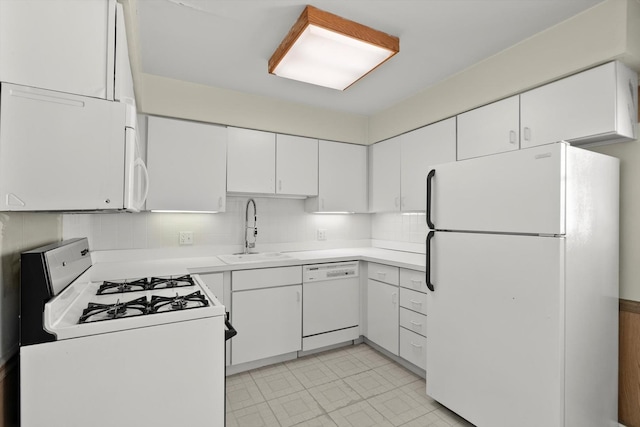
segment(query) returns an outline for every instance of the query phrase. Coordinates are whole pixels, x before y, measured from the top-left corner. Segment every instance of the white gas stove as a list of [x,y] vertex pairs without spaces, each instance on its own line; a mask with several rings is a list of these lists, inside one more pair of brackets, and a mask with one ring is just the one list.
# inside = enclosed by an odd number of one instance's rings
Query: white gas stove
[[143,266],[134,270],[141,276],[123,279],[117,268],[102,268],[100,276],[91,273],[91,260],[86,239],[78,239],[23,253],[22,258],[21,333],[21,427],[41,426],[64,427],[82,426],[105,427],[116,424],[122,426],[224,426],[225,309],[198,276],[182,271],[154,276]]

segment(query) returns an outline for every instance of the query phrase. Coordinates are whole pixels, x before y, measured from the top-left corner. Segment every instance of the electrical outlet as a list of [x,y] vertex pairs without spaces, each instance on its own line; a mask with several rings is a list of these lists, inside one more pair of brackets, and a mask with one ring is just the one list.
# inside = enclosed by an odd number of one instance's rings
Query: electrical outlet
[[182,232],[179,232],[179,244],[182,245],[192,245],[193,243],[193,232],[191,231],[186,231]]
[[327,239],[327,230],[325,229],[317,229],[317,240],[322,241]]

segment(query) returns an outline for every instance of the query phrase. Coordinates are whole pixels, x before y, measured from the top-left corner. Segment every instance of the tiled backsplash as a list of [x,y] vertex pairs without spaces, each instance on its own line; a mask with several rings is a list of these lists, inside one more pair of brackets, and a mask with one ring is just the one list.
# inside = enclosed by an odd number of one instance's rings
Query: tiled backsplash
[[[244,222],[247,197],[227,197],[227,212],[215,214],[177,213],[141,213],[63,214],[63,238],[88,237],[92,250],[137,249],[172,247],[179,247],[179,232],[184,231],[193,231],[194,241],[193,246],[242,246],[244,241]],[[299,199],[256,198],[258,221],[257,245],[294,243],[301,244],[309,243],[310,249],[322,247],[323,242],[317,242],[317,229],[327,229],[327,245],[335,246],[337,241],[378,240],[421,244],[425,240],[427,229],[424,215],[402,215],[398,213],[390,213],[343,215],[329,215],[309,214],[304,211],[304,201]]]
[[[244,244],[244,222],[247,197],[228,197],[226,212],[215,214],[179,213],[153,213],[65,214],[63,218],[63,232],[64,238],[88,236],[92,250],[128,249],[170,247],[179,247],[179,233],[183,231],[192,231],[194,239],[193,246],[205,245],[240,246]],[[257,245],[263,244],[296,243],[312,242],[318,246],[317,229],[327,229],[327,242],[363,240],[371,239],[371,220],[369,214],[341,215],[327,215],[309,214],[304,211],[304,200],[296,199],[264,198],[255,198],[258,217],[258,228]]]
[[373,215],[371,221],[371,239],[390,241],[413,243],[424,243],[427,233],[427,229],[425,215],[421,214],[378,213]]

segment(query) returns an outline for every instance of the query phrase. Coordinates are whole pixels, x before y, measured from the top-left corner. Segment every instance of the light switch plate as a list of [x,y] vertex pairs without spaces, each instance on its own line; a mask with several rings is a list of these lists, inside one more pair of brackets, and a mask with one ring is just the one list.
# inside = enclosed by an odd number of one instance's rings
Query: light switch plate
[[317,229],[317,240],[322,241],[323,241],[327,239],[327,230],[325,229]]

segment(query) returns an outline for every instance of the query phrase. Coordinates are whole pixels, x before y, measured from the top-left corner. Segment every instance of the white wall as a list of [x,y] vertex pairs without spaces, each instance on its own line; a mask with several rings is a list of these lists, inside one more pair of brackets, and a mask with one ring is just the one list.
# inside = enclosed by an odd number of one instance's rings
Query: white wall
[[359,115],[318,108],[282,100],[225,89],[191,83],[148,74],[141,74],[138,79],[142,88],[139,108],[142,113],[180,118],[220,124],[343,142],[366,144],[367,139],[368,116]]
[[4,213],[0,214],[0,252],[1,256],[0,275],[0,367],[18,350],[18,324],[20,285],[20,256],[21,252],[60,240],[62,232],[61,221],[61,216],[57,214],[37,213]]
[[[180,231],[192,231],[194,235],[194,248],[215,246],[219,247],[218,253],[239,251],[244,245],[244,225],[246,197],[227,197],[227,212],[216,214],[140,213],[80,214],[64,214],[63,219],[63,234],[65,238],[88,236],[91,250],[132,249],[179,247],[178,236]],[[298,250],[349,246],[366,242],[370,239],[371,222],[368,214],[342,215],[325,215],[304,213],[304,199],[255,198],[258,216],[257,249],[261,251],[278,250]],[[317,241],[316,236],[318,228],[327,229],[327,241]]]
[[620,170],[620,298],[636,301],[640,301],[640,265],[638,261],[640,253],[640,140],[633,142],[621,143],[591,148],[591,150],[616,157],[621,159]]
[[640,71],[640,42],[628,37],[634,37],[640,29],[638,0],[608,0],[559,24],[474,65],[438,84],[426,89],[412,97],[370,117],[369,128],[369,143],[377,142],[517,93],[610,60],[621,58]]

